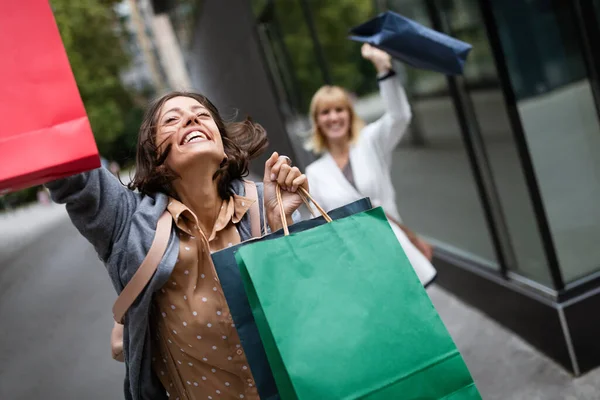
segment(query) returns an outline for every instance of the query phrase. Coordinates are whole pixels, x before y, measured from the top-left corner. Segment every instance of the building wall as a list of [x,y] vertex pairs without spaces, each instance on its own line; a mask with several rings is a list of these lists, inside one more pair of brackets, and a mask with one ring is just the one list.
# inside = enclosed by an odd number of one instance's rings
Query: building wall
[[273,150],[294,158],[293,149],[285,129],[285,125],[278,109],[278,103],[273,91],[255,32],[254,19],[249,0],[205,0],[197,22],[188,59],[192,87],[205,95],[217,106],[224,117],[234,117],[241,119],[248,115],[264,126],[268,133],[271,147],[262,157],[254,161],[251,166],[251,171],[262,177],[264,161]]
[[152,25],[155,37],[155,44],[168,81],[169,87],[173,90],[190,90],[190,82],[188,72],[185,65],[184,57],[182,53],[181,47],[174,32],[171,22],[167,14],[163,14],[155,15],[152,19]]

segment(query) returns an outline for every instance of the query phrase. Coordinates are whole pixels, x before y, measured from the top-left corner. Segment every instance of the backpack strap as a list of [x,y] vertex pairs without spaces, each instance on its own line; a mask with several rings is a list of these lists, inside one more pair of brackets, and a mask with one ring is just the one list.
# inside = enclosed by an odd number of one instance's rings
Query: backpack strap
[[115,321],[121,324],[123,323],[124,317],[128,310],[149,282],[157,268],[164,254],[167,247],[171,231],[172,223],[172,215],[166,210],[158,220],[155,236],[150,249],[139,268],[117,298],[113,306],[113,316]]
[[260,209],[259,211],[258,191],[256,185],[254,182],[244,180],[245,193],[245,197],[249,198],[249,199],[254,201],[249,210],[249,214],[251,229],[251,234],[252,238],[261,238]]

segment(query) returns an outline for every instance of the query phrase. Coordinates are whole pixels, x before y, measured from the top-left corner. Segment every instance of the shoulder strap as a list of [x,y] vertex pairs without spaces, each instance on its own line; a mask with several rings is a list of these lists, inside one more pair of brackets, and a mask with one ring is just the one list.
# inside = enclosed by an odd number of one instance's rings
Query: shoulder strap
[[257,238],[261,237],[260,214],[257,188],[255,183],[250,181],[244,181],[245,193],[245,197],[246,197],[254,201],[249,210],[249,214],[251,227],[251,234],[252,238]]
[[156,270],[165,252],[170,237],[172,222],[172,217],[168,211],[165,211],[159,219],[157,224],[156,233],[149,251],[142,263],[132,278],[119,295],[113,306],[113,315],[115,321],[122,324],[125,314],[146,286]]

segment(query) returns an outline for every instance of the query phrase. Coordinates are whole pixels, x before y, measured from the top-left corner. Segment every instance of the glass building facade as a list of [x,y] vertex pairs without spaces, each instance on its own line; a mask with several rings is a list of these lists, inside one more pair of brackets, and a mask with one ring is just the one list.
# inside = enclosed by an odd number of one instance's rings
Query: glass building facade
[[[597,44],[600,1],[504,0],[289,0],[253,0],[253,10],[265,59],[292,141],[305,139],[308,128],[306,113],[311,96],[322,84],[339,84],[355,94],[357,111],[370,122],[382,114],[373,68],[360,58],[360,45],[346,39],[348,29],[388,9],[474,45],[462,77],[450,77],[396,65],[410,96],[414,117],[408,136],[395,150],[393,173],[398,205],[405,222],[437,245],[436,260],[440,273],[439,283],[517,332],[577,375],[600,362],[600,347],[587,341],[593,316],[594,290],[600,287],[600,209],[600,136]],[[553,333],[541,338],[550,329]]]
[[[226,1],[154,0],[154,8],[170,14],[175,30],[187,50],[186,59],[194,87],[215,99],[218,105],[234,105],[266,126],[275,149],[291,153],[302,168],[315,158],[301,147],[309,131],[307,112],[312,94],[324,83],[346,87],[356,99],[357,113],[370,122],[384,113],[372,65],[360,57],[360,44],[347,40],[348,29],[389,9],[474,45],[461,77],[449,77],[400,65],[394,65],[408,92],[414,116],[407,136],[394,151],[393,176],[399,210],[406,223],[436,245],[435,261],[439,274],[437,283],[504,325],[577,376],[600,364],[600,325],[595,321],[600,304],[600,214],[600,87],[600,0],[230,0]],[[261,165],[257,164],[254,172],[261,176]]]

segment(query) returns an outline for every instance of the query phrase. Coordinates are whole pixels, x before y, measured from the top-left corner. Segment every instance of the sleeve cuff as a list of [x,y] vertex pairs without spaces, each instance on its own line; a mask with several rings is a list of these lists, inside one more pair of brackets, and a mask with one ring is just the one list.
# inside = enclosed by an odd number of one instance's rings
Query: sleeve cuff
[[380,82],[396,75],[396,72],[392,69],[390,69],[390,70],[382,74],[379,74],[377,77],[377,81]]

